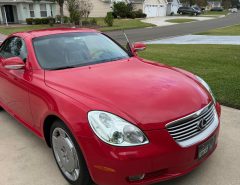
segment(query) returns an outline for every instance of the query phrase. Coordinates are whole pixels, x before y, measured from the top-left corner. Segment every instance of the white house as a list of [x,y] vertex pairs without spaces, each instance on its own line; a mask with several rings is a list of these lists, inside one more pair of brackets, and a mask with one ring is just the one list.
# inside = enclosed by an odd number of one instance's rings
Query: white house
[[167,11],[167,15],[170,15],[177,14],[178,9],[183,5],[181,4],[180,0],[168,0]]
[[146,15],[147,13],[147,17],[151,17],[166,16],[167,14],[167,9],[168,1],[166,0],[145,0],[143,4],[143,11]]
[[[142,9],[143,7],[143,1],[145,0],[88,0],[93,3],[93,8],[89,16],[90,17],[105,17],[107,13],[108,12],[112,11],[112,8],[111,8],[114,2],[118,2],[133,3],[133,5],[135,10]],[[64,6],[64,14],[65,16],[69,16],[69,13],[66,7],[66,3]],[[57,13],[59,16],[60,12],[59,6],[57,6],[57,7]]]
[[6,21],[9,23],[24,23],[26,22],[26,18],[42,18],[56,15],[56,4],[48,1],[33,2],[32,0],[0,0],[0,22],[1,24],[6,23]]

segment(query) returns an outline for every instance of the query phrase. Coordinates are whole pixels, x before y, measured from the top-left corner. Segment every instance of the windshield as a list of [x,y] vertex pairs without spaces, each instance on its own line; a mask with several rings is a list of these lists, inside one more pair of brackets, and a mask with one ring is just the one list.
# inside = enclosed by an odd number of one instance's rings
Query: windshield
[[129,54],[122,48],[106,36],[100,33],[68,33],[64,34],[61,34],[46,36],[33,39],[33,45],[35,50],[36,56],[40,65],[44,69],[61,69],[88,65],[106,62],[129,58]]

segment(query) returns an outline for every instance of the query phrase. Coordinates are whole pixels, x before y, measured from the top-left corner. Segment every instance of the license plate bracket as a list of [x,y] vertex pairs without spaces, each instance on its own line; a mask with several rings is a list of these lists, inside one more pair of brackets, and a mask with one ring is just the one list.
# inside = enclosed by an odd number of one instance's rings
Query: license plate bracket
[[209,154],[213,149],[216,142],[216,136],[214,136],[212,137],[204,143],[198,146],[198,158],[199,160],[203,158]]

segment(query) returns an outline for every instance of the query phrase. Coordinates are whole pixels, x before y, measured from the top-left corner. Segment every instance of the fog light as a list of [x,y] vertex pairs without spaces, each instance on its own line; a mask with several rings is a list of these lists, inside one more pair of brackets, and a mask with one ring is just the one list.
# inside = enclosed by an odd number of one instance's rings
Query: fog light
[[129,176],[129,181],[138,181],[144,179],[145,175],[146,174],[142,174],[134,176]]

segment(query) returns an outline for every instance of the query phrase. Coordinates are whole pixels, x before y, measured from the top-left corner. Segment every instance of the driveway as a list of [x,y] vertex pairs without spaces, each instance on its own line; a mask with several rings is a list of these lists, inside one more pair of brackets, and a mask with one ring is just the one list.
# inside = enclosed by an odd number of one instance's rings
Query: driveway
[[[51,151],[42,140],[39,139],[5,112],[1,110],[0,115],[0,166],[1,172],[0,185],[66,185],[68,184],[63,178],[57,168]],[[240,111],[231,108],[223,107],[222,120],[222,127],[219,142],[219,146],[213,155],[204,163],[198,168],[191,173],[185,176],[166,182],[155,184],[158,185],[236,185],[240,185],[240,170],[239,166],[240,162],[240,144],[239,140],[240,136]]]
[[214,16],[209,17],[205,16],[206,17],[196,16],[169,16],[165,17],[160,17],[148,18],[141,21],[143,22],[150,23],[160,27],[161,26],[167,26],[177,24],[179,23],[174,23],[166,22],[166,21],[174,19],[193,19],[197,21],[212,20],[210,19],[219,18],[217,17],[212,17]]

